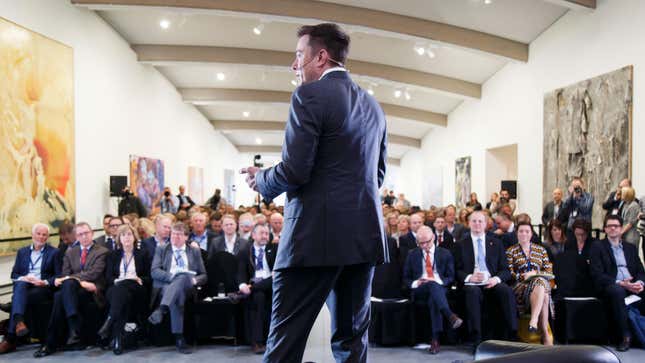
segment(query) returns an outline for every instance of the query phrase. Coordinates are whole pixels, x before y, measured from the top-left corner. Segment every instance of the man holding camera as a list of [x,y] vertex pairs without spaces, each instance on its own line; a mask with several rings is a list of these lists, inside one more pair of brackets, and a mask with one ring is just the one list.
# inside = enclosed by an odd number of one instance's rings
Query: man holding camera
[[132,213],[135,213],[141,218],[147,217],[147,210],[144,206],[140,199],[131,192],[129,187],[126,186],[123,190],[121,196],[122,198],[118,206],[118,215],[121,216]]
[[163,196],[160,201],[161,213],[167,213],[176,214],[178,210],[179,206],[179,200],[176,196],[172,195],[171,189],[165,186]]
[[621,191],[623,187],[631,187],[631,179],[624,179],[620,181],[620,182],[616,190],[609,193],[606,200],[602,205],[603,209],[606,210],[608,215],[621,215],[623,204],[621,196]]
[[584,190],[584,181],[579,177],[574,177],[569,188],[569,195],[565,201],[563,207],[563,211],[560,215],[567,225],[567,229],[570,230],[572,225],[576,219],[582,219],[591,223],[592,219],[592,214],[594,199],[592,195]]

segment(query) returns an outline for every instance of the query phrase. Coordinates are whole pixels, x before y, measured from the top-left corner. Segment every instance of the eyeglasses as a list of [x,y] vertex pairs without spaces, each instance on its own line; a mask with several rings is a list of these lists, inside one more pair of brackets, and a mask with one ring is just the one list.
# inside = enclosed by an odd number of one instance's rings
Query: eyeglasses
[[78,231],[77,236],[82,236],[89,235],[93,232],[89,231],[85,231],[87,232],[79,232]]
[[111,224],[110,223],[109,228],[116,228],[122,225],[123,224]]
[[619,228],[622,226],[618,224],[608,224],[604,227],[607,228]]
[[426,240],[428,241],[419,241],[418,240],[417,245],[422,246],[420,245],[425,245],[434,241],[430,240]]

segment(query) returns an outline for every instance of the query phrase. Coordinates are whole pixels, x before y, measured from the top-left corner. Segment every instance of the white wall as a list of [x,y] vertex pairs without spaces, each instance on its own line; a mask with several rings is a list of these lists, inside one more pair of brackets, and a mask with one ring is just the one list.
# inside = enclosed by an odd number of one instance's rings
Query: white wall
[[[494,192],[500,192],[500,185],[502,180],[517,180],[517,144],[486,150],[485,162],[486,174],[486,194],[482,195],[478,195],[480,202],[485,202],[489,200],[489,196]],[[518,199],[518,205],[521,203]]]
[[[531,44],[529,63],[510,63],[483,85],[482,100],[465,102],[449,115],[448,128],[434,130],[424,138],[422,150],[407,153],[402,162],[401,182],[412,199],[422,197],[419,189],[422,166],[429,163],[443,165],[454,171],[454,160],[458,157],[472,155],[472,190],[480,194],[485,191],[485,149],[514,143],[518,143],[518,180],[519,198],[522,202],[521,209],[539,220],[542,196],[543,96],[546,92],[615,70],[628,65],[634,65],[634,88],[632,166],[632,178],[638,195],[645,194],[645,143],[640,142],[645,132],[642,86],[645,82],[645,50],[642,37],[645,32],[645,0],[599,0],[597,10],[593,12],[570,11]],[[454,173],[444,173],[444,204],[454,200]]]
[[223,186],[223,168],[237,169],[237,151],[222,135],[215,131],[205,118],[193,107],[183,103],[174,86],[152,67],[137,63],[135,54],[124,39],[92,11],[76,7],[63,0],[1,0],[0,5],[0,16],[72,47],[74,51],[76,160],[76,216],[78,220],[85,220],[99,228],[102,214],[116,207],[108,198],[108,175],[129,175],[128,162],[130,154],[161,159],[165,161],[165,181],[176,193],[178,184],[187,184],[188,166],[204,167],[204,196],[211,196],[215,186]]

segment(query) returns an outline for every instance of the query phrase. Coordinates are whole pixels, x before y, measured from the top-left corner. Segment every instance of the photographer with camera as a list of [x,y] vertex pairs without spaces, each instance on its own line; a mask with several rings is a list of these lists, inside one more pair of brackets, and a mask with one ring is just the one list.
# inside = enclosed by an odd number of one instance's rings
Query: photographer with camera
[[620,182],[616,190],[610,192],[605,201],[602,205],[603,209],[606,210],[608,215],[621,215],[624,203],[621,196],[622,192],[622,188],[627,187],[631,187],[631,179],[624,179],[620,181]]
[[148,212],[139,198],[133,194],[128,186],[123,188],[121,196],[122,198],[118,206],[118,215],[121,216],[132,213],[135,213],[141,218],[147,217]]
[[179,206],[179,200],[176,196],[172,195],[171,189],[165,186],[163,196],[160,201],[161,213],[167,213],[176,214],[178,210]]
[[568,235],[575,220],[580,219],[587,221],[591,224],[594,200],[593,196],[588,192],[584,190],[584,181],[579,177],[574,177],[568,189],[569,194],[562,207],[563,210],[560,214],[561,221],[567,225]]

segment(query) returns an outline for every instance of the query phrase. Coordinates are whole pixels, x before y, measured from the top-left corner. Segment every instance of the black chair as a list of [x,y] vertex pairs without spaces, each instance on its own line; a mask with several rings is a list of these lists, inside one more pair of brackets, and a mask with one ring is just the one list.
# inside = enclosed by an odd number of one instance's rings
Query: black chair
[[620,363],[619,359],[611,350],[598,346],[581,345],[575,346],[564,346],[546,347],[541,345],[502,341],[496,341],[492,340],[481,343],[477,348],[475,354],[475,361],[482,362],[501,362],[509,363],[513,362],[530,363],[540,363],[544,362],[555,363],[585,362],[586,363]]

